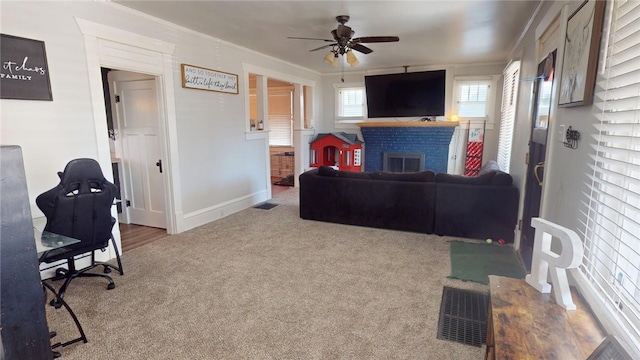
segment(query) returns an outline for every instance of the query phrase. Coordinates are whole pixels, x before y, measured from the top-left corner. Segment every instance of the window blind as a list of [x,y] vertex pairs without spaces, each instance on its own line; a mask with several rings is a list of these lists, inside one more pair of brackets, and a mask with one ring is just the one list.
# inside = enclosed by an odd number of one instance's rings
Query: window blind
[[588,179],[588,190],[585,194],[582,235],[585,249],[583,261],[579,269],[598,294],[603,306],[625,332],[628,341],[640,351],[640,52],[640,1],[615,1],[613,10],[605,73],[597,83],[594,104],[597,110],[596,138]]
[[505,69],[503,73],[503,88],[500,125],[498,150],[497,159],[498,164],[502,171],[509,172],[512,143],[517,101],[520,65],[520,61],[512,61]]
[[338,117],[364,117],[364,89],[360,88],[343,88],[339,90],[339,108]]
[[269,108],[269,121],[268,126],[270,131],[269,136],[269,145],[274,146],[292,146],[292,98],[293,94],[291,89],[270,89],[268,94]]
[[487,102],[489,89],[490,85],[486,82],[471,82],[465,81],[458,87],[458,116],[463,117],[487,117]]

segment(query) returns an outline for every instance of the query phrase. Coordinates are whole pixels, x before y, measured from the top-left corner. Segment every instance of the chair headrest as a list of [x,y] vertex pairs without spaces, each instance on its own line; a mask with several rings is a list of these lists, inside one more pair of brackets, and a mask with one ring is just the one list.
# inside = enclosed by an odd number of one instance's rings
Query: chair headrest
[[61,174],[59,173],[61,184],[67,188],[73,188],[73,190],[77,190],[81,193],[91,192],[91,188],[95,187],[100,189],[106,180],[98,163],[96,160],[88,158],[80,158],[69,161],[64,170]]

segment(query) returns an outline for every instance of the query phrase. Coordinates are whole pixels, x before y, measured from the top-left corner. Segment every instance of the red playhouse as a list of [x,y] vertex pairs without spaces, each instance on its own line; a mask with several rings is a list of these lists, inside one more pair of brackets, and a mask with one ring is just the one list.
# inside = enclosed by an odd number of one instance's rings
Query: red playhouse
[[350,134],[342,132],[336,132],[332,133],[324,133],[318,134],[316,138],[310,143],[311,153],[311,167],[328,166],[334,166],[341,170],[359,172],[361,171],[362,157],[362,141],[359,140],[357,134]]

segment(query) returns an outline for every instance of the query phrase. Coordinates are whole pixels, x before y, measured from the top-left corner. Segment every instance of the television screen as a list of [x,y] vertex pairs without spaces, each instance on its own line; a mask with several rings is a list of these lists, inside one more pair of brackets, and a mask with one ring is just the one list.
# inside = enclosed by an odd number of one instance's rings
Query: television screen
[[444,115],[445,103],[445,70],[365,76],[365,85],[368,114],[369,118],[385,117],[440,116]]

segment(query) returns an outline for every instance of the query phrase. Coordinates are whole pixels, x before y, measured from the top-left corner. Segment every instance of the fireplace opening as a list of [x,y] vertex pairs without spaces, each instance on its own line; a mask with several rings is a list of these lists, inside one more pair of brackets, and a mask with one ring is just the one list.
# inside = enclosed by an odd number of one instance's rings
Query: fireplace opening
[[383,152],[383,171],[392,172],[416,172],[424,170],[425,157],[425,153],[403,153]]

